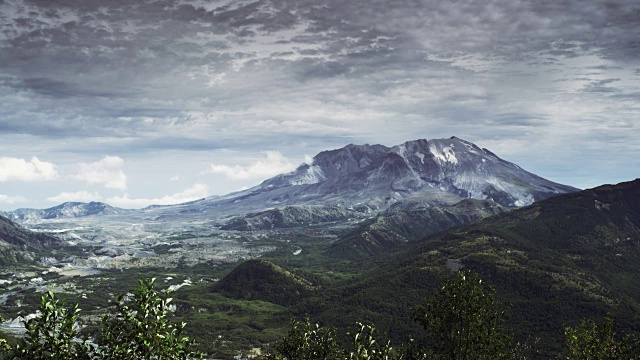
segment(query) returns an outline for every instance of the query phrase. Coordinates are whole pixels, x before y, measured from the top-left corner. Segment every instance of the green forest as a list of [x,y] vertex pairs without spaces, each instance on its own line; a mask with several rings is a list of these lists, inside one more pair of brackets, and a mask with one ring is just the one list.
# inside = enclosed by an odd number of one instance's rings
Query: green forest
[[[355,323],[354,331],[346,334],[349,341],[342,341],[335,328],[320,326],[309,319],[293,320],[286,336],[277,341],[261,358],[286,360],[303,359],[398,359],[530,359],[539,354],[535,339],[528,343],[515,342],[513,332],[505,324],[506,306],[497,299],[495,288],[484,283],[477,274],[470,271],[459,271],[441,279],[438,290],[411,309],[413,320],[423,328],[426,340],[421,341],[411,338],[400,344],[394,344],[372,324]],[[195,342],[184,333],[186,324],[172,322],[170,308],[171,292],[157,290],[154,285],[155,279],[140,280],[129,300],[120,295],[112,302],[113,312],[102,317],[102,326],[96,334],[80,332],[79,316],[80,310],[77,304],[64,304],[51,290],[42,296],[37,316],[25,321],[26,333],[24,339],[0,339],[1,358],[33,360],[55,359],[68,360],[105,359],[204,359],[203,354],[197,351]],[[615,333],[613,318],[607,316],[599,322],[584,319],[579,326],[564,328],[563,350],[553,357],[560,359],[640,359],[639,338],[634,334]]]

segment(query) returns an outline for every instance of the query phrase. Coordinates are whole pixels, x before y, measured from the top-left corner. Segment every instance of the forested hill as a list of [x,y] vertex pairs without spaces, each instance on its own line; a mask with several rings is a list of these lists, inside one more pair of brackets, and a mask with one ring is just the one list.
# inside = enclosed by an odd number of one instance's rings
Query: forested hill
[[497,215],[420,240],[412,246],[393,253],[381,266],[371,270],[359,280],[333,290],[326,296],[310,299],[301,311],[309,311],[327,322],[346,327],[358,319],[374,321],[393,337],[404,338],[415,330],[407,310],[435,288],[441,275],[464,267],[478,272],[487,282],[496,286],[500,298],[510,304],[509,321],[522,340],[539,338],[541,348],[553,352],[562,345],[557,342],[564,326],[586,317],[602,318],[610,311],[625,330],[640,330],[640,274],[640,179],[631,182],[603,186],[538,202],[528,207]]

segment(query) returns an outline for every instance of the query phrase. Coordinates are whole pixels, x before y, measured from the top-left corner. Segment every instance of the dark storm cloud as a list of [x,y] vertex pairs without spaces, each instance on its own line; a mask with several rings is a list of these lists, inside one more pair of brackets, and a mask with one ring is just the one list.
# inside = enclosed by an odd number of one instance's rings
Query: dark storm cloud
[[[640,92],[628,92],[623,94],[619,93],[618,93],[611,95],[611,97],[616,99],[625,100],[640,101]],[[640,112],[640,106],[635,106],[637,107],[631,107],[627,109],[633,111],[637,112]]]
[[[208,10],[193,4],[177,4],[165,1],[138,3],[112,1],[100,2],[32,2],[33,9],[28,13],[39,15],[32,20],[22,17],[15,19],[13,27],[24,30],[22,35],[13,39],[15,45],[22,49],[38,45],[45,41],[55,46],[68,47],[75,45],[104,45],[109,48],[141,46],[151,37],[166,40],[156,51],[165,54],[177,43],[182,34],[200,30],[216,34],[224,34],[237,41],[243,38],[290,28],[303,22],[309,21],[309,33],[291,39],[295,42],[313,43],[329,40],[324,52],[333,55],[360,53],[366,56],[379,36],[389,36],[388,44],[375,43],[378,48],[392,48],[402,52],[402,46],[407,45],[414,49],[421,42],[437,44],[468,51],[488,51],[516,56],[525,51],[547,48],[550,54],[570,55],[594,46],[591,42],[614,46],[611,41],[600,41],[601,30],[621,35],[633,19],[633,3],[613,7],[593,2],[584,7],[581,2],[530,2],[518,1],[495,3],[455,3],[436,1],[419,2],[397,0],[392,7],[385,1],[327,1],[320,3],[305,4],[283,1],[258,1],[235,7],[227,5]],[[629,49],[623,42],[632,36],[626,36],[616,40],[622,48]],[[53,20],[60,22],[54,28],[44,25]],[[577,47],[576,41],[588,43]],[[521,43],[525,35],[531,40]],[[343,40],[350,37],[354,40],[349,43]],[[449,41],[464,37],[464,41]],[[468,36],[473,31],[478,36]],[[419,32],[425,39],[417,38]],[[565,44],[560,39],[570,39]],[[65,14],[71,17],[65,22]]]

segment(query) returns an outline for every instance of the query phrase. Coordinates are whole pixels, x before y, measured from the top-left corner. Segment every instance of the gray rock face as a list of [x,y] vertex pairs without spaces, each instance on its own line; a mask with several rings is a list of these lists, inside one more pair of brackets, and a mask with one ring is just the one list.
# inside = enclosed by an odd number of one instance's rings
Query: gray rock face
[[347,221],[353,218],[361,218],[371,213],[373,210],[365,207],[347,208],[336,206],[287,206],[283,208],[271,209],[255,213],[251,213],[233,218],[220,228],[223,230],[238,230],[242,231],[261,230],[265,230],[277,228],[284,228],[318,224],[321,223]]

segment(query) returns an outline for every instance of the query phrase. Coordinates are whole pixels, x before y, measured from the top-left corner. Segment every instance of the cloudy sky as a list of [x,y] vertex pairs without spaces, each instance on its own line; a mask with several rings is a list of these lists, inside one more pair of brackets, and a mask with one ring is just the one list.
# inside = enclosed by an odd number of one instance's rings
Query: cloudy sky
[[45,208],[67,201],[103,201],[119,207],[136,208],[155,203],[174,203],[238,190],[295,167],[320,151],[350,144],[378,143],[390,146],[409,140],[459,136],[548,179],[582,188],[634,179],[640,176],[640,3],[636,0],[296,0],[0,0],[0,211],[24,207]]

